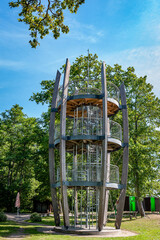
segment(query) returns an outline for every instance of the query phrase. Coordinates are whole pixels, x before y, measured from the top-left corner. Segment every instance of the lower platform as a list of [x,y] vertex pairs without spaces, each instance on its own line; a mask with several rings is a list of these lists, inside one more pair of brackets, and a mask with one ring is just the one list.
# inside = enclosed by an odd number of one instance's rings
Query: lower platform
[[92,227],[89,229],[82,228],[76,227],[70,227],[67,229],[64,227],[54,227],[53,230],[54,232],[66,234],[82,235],[86,236],[93,235],[91,236],[111,237],[122,237],[135,236],[138,234],[129,231],[118,229],[116,229],[112,227],[103,227],[105,228],[101,231],[99,231]]
[[[98,187],[102,186],[102,182],[98,182],[84,181],[65,181],[62,183],[68,187],[68,188],[77,187],[75,188],[80,189],[82,187]],[[109,190],[118,189],[122,189],[126,188],[126,186],[121,184],[115,183],[107,183],[106,181],[106,189]],[[60,181],[54,184],[52,184],[53,189],[54,188],[61,187],[61,185]]]
[[[85,148],[87,144],[98,145],[102,146],[102,141],[104,138],[104,136],[79,135],[75,135],[77,136],[66,136],[65,135],[64,140],[66,140],[66,151],[72,153],[74,148],[75,144],[78,146],[77,149],[77,153],[81,153],[82,149],[82,144],[84,144],[83,149],[85,152],[86,150],[86,148]],[[107,145],[108,153],[113,152],[118,150],[122,147],[122,143],[121,140],[115,138],[109,137],[108,138],[108,143]],[[58,149],[59,149],[60,141],[60,139],[56,139],[54,143],[55,147]]]

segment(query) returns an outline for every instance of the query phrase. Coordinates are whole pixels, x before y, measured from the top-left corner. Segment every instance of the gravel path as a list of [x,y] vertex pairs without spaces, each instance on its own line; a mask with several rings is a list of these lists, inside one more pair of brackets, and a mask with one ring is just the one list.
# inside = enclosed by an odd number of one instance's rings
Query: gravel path
[[29,219],[31,214],[19,214],[17,217],[17,214],[13,213],[6,213],[7,219],[10,220],[20,223],[21,223]]

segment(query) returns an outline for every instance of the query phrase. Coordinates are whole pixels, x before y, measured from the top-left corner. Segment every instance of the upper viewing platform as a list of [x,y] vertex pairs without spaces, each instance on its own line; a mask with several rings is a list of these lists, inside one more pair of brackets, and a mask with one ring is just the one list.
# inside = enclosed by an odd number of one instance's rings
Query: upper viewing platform
[[[102,97],[103,99],[101,84],[101,80],[90,80],[81,79],[77,80],[69,81],[68,91],[67,102],[67,113],[66,111],[67,116],[75,117],[74,116],[74,110],[79,106],[84,105],[88,105],[99,106],[102,110]],[[119,109],[119,98],[120,92],[118,87],[114,84],[110,82],[107,82],[107,100],[108,116],[114,115]],[[59,89],[58,93],[57,102],[57,107],[60,112],[62,100],[62,85]]]

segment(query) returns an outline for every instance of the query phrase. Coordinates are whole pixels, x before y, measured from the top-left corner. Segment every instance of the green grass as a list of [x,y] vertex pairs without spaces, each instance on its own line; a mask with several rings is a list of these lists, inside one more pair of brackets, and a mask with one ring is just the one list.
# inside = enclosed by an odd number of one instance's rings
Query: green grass
[[[37,222],[37,224],[41,224],[53,226],[55,225],[54,217],[52,216],[48,216],[46,217],[42,217],[42,221],[41,222]],[[28,220],[25,222],[32,223],[32,221],[30,220]]]
[[[35,222],[38,224],[42,224],[51,226],[55,226],[55,224],[54,217],[52,216],[45,216],[47,217],[42,217],[42,221],[40,222]],[[70,223],[71,225],[74,224],[74,220],[70,218]],[[61,217],[60,223],[61,221],[61,226],[63,226],[63,217]],[[30,220],[28,220],[25,222],[32,223],[32,221]],[[83,219],[82,224],[85,224],[85,219]]]
[[[132,220],[125,218],[122,222],[121,229],[124,229],[133,232],[138,233],[138,235],[136,236],[124,238],[127,239],[144,240],[160,240],[160,213],[159,215],[151,214],[147,214],[145,218],[141,218],[139,215],[136,220],[136,218],[135,218]],[[110,221],[108,225],[113,226],[114,226],[114,222],[112,221]],[[125,239],[123,238],[107,238],[110,239],[123,239],[123,240]]]
[[17,232],[18,231],[20,227],[19,224],[16,223],[12,221],[9,221],[5,222],[0,222],[0,240],[1,238],[1,237],[5,237],[12,234],[13,233]]
[[[124,229],[139,233],[139,235],[134,237],[134,238],[135,239],[148,240],[160,240],[160,215],[154,216],[156,215],[148,215],[144,218],[139,218],[135,220],[122,222],[122,229]],[[127,238],[132,240],[133,238]]]
[[[86,237],[85,239],[95,240],[99,239],[100,240],[120,240],[124,239],[131,240],[135,239],[136,240],[160,240],[160,215],[151,214],[144,218],[142,218],[138,217],[137,219],[129,220],[129,218],[124,218],[122,224],[121,229],[123,229],[138,233],[139,235],[130,237],[122,238],[124,237],[112,238],[102,238]],[[21,227],[24,228],[24,233],[26,233],[30,235],[31,236],[27,236],[23,239],[34,240],[61,240],[59,239],[66,240],[84,240],[84,236],[75,236],[56,234],[47,234],[38,232],[36,228],[39,227],[43,227],[39,224],[44,224],[52,226],[54,224],[53,217],[44,217],[40,223],[35,225],[29,225],[29,223],[21,224],[16,224],[13,222],[0,223],[0,238],[9,235],[17,230]],[[114,219],[111,219],[107,225],[110,226],[114,226]]]

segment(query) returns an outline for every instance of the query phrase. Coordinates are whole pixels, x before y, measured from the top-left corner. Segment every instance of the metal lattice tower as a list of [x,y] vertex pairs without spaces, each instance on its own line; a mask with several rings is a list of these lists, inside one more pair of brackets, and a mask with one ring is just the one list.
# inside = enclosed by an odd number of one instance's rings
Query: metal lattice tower
[[[59,86],[61,74],[57,72],[51,108],[49,143],[49,161],[51,190],[53,207],[56,227],[60,225],[60,220],[57,196],[58,189],[60,189],[62,202],[62,207],[64,223],[64,228],[85,229],[97,229],[97,231],[101,231],[106,223],[108,205],[109,189],[119,189],[121,190],[117,212],[116,227],[119,230],[121,223],[125,198],[128,169],[128,120],[125,91],[123,83],[119,88],[112,83],[106,81],[105,63],[102,64],[101,77],[101,81],[87,79],[87,88],[85,79],[69,81],[70,64],[67,58],[66,67],[64,75],[63,86]],[[110,154],[114,151],[118,150],[123,146],[123,166],[121,180],[119,184],[119,167],[110,164]],[[117,123],[109,119],[109,117],[116,114],[120,110],[122,110],[123,120],[123,144],[122,141],[122,133],[121,126]],[[55,149],[59,150],[59,164],[55,165]],[[55,124],[55,118],[56,112],[60,112],[60,122]],[[96,81],[98,81],[100,88],[96,88]],[[121,94],[121,106],[119,98]]]

